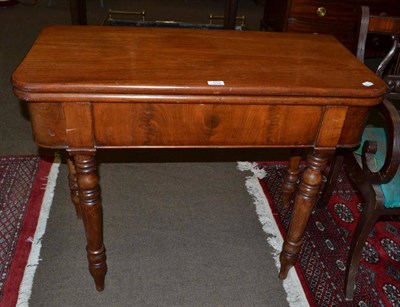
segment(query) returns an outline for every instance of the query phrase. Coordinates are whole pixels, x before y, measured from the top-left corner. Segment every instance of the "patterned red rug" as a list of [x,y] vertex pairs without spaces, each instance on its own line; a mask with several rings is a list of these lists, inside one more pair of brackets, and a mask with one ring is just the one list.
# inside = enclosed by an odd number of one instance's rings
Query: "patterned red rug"
[[54,161],[54,157],[24,156],[0,156],[0,306],[16,306],[17,302],[24,306],[29,298],[34,274],[39,258],[39,253],[41,245],[40,241],[45,229],[47,217],[51,204],[53,192],[58,171],[58,161]]
[[[364,249],[356,279],[356,287],[353,302],[345,302],[344,295],[344,275],[351,237],[363,206],[363,201],[361,197],[352,187],[343,171],[333,195],[326,210],[314,209],[309,221],[298,263],[292,273],[291,280],[285,281],[284,285],[288,293],[288,302],[293,306],[309,305],[314,306],[400,306],[400,222],[395,220],[389,221],[379,221],[371,233]],[[282,239],[287,231],[293,205],[286,209],[281,206],[281,187],[283,174],[288,164],[279,162],[277,163],[239,164],[240,169],[251,169],[256,176],[249,177],[246,184],[250,193],[254,196],[258,214],[266,232],[270,234],[269,241],[277,250],[276,257],[281,249]],[[299,292],[294,291],[296,283],[302,287]]]

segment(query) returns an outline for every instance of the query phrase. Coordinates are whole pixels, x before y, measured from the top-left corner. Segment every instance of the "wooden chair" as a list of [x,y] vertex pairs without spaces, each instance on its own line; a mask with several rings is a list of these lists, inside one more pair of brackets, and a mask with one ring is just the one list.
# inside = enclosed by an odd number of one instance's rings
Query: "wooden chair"
[[386,134],[382,128],[366,128],[363,135],[361,151],[357,150],[355,154],[361,154],[362,167],[357,163],[354,155],[348,152],[344,157],[344,167],[352,181],[361,193],[365,201],[365,207],[356,226],[351,243],[346,270],[345,285],[345,292],[346,300],[353,300],[355,279],[363,248],[370,232],[376,222],[381,216],[400,215],[400,195],[399,191],[400,181],[400,117],[398,112],[390,100],[400,99],[400,75],[399,54],[400,18],[384,16],[370,16],[368,7],[362,7],[362,14],[357,51],[357,58],[364,59],[366,37],[368,33],[386,34],[391,35],[393,43],[391,48],[378,67],[376,73],[385,79],[388,85],[388,90],[385,101],[376,108],[383,117],[386,128]]
[[[362,138],[362,149],[355,152],[348,151],[340,152],[333,161],[332,170],[328,177],[327,188],[317,207],[325,206],[331,195],[340,169],[343,165],[350,179],[361,193],[365,201],[365,206],[352,237],[346,270],[345,285],[345,294],[346,300],[353,300],[355,279],[363,248],[370,232],[376,222],[381,216],[400,215],[400,173],[399,169],[400,159],[400,115],[394,106],[388,99],[398,99],[400,94],[399,53],[400,18],[384,16],[370,16],[368,7],[362,7],[361,21],[359,27],[359,36],[357,50],[357,57],[363,62],[367,35],[373,33],[390,35],[393,41],[391,49],[379,64],[376,73],[387,81],[388,87],[386,98],[377,108],[384,121],[386,128],[366,128]],[[361,155],[361,166],[357,163],[355,155]]]
[[[400,172],[399,168],[400,160],[400,117],[398,112],[391,102],[386,99],[377,108],[387,124],[386,131],[382,128],[366,128],[363,135],[362,146],[354,155],[352,151],[347,151],[344,156],[344,162],[343,166],[351,181],[355,185],[362,195],[365,201],[365,206],[361,214],[352,237],[346,270],[345,283],[345,294],[346,300],[352,300],[354,292],[355,279],[363,248],[371,230],[376,222],[381,216],[400,215],[400,195],[399,191],[400,181]],[[357,155],[361,156],[361,167],[356,160]]]
[[[400,115],[394,106],[388,99],[400,99],[400,57],[399,53],[400,17],[376,16],[369,14],[369,8],[364,6],[361,9],[361,16],[358,31],[357,57],[364,62],[365,47],[368,34],[383,34],[391,36],[392,44],[390,50],[380,63],[376,72],[380,76],[385,79],[388,85],[388,90],[385,101],[376,107],[386,124],[386,131],[382,128],[366,128],[362,138],[362,149],[355,152],[361,156],[361,167],[357,162],[353,151],[347,150],[338,150],[332,162],[325,189],[316,207],[324,208],[330,199],[342,166],[348,174],[350,179],[362,194],[366,203],[353,235],[348,258],[345,281],[345,294],[346,300],[353,300],[355,278],[363,248],[370,232],[378,219],[384,215],[400,215],[400,173],[399,169],[400,159]],[[283,203],[287,204],[291,193],[295,188],[298,175],[298,167],[302,156],[300,151],[293,151],[285,177]]]

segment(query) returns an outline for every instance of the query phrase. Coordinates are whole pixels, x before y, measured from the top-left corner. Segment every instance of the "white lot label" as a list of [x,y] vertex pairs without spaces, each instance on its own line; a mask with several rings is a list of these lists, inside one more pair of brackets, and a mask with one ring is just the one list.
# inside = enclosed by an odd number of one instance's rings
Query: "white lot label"
[[365,82],[362,83],[362,84],[367,87],[369,87],[375,84],[371,83],[373,82],[367,81]]
[[208,81],[208,85],[213,86],[221,86],[225,85],[224,81]]

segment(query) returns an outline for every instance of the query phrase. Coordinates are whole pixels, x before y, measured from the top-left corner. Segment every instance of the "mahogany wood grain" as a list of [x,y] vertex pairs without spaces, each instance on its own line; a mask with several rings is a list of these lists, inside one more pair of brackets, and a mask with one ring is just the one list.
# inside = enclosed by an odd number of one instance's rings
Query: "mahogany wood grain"
[[370,16],[368,30],[368,32],[380,33],[385,34],[390,33],[393,35],[400,35],[400,17],[380,16]]
[[[99,104],[93,104],[94,127],[98,147],[108,146],[177,147],[207,147],[211,146],[226,147],[261,147],[267,143],[271,146],[287,147],[293,145],[312,145],[318,132],[320,118],[324,108],[320,106],[310,107],[306,109],[301,106],[257,105],[167,104]],[[306,132],[295,128],[303,123],[303,118],[310,118],[310,124],[305,128]],[[122,113],[130,120],[120,122]],[[289,119],[283,122],[282,118]]]
[[[280,276],[284,278],[296,259],[301,245],[301,239],[321,183],[321,173],[329,156],[338,148],[355,147],[359,142],[369,108],[380,103],[386,90],[385,83],[361,63],[332,36],[306,34],[147,28],[71,26],[53,26],[45,28],[12,77],[15,94],[21,99],[27,101],[35,140],[39,146],[67,150],[72,157],[69,162],[71,193],[73,199],[79,194],[79,206],[86,231],[89,266],[98,290],[103,290],[106,270],[100,193],[94,155],[98,148],[243,148],[270,147],[313,148],[296,197],[294,214],[281,256],[282,267]],[[368,87],[363,84],[366,80],[374,84]]]
[[[131,94],[132,100],[147,102],[174,102],[174,99],[190,100],[194,103],[224,102],[231,100],[241,104],[253,104],[253,98],[262,100],[275,99],[275,104],[297,104],[298,96],[308,97],[307,104],[326,105],[326,99],[341,98],[331,103],[335,105],[375,105],[383,93],[378,77],[374,76],[331,36],[303,34],[291,34],[233,31],[212,31],[206,30],[117,27],[73,26],[51,26],[44,29],[27,57],[13,75],[13,85],[27,95],[23,98],[38,100],[37,93],[41,96],[61,93],[57,101],[65,100],[80,94],[90,93],[102,100],[112,98],[112,94],[119,96]],[[210,86],[207,81],[224,81],[225,86]],[[363,84],[367,80],[377,85],[366,88]],[[236,96],[250,96],[246,102]],[[286,95],[291,98],[276,99]],[[365,97],[366,101],[358,99]]]

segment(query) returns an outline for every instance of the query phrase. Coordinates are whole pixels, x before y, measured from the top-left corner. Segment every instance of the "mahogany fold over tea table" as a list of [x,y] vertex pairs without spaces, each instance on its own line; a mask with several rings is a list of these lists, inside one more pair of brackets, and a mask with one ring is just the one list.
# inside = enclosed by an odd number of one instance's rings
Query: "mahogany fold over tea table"
[[[80,26],[52,26],[45,28],[12,77],[15,94],[28,105],[35,141],[41,147],[67,150],[72,200],[84,222],[90,271],[99,290],[104,289],[104,278],[107,270],[103,235],[101,199],[95,160],[96,148],[261,148],[266,147],[313,148],[307,159],[307,165],[296,195],[293,214],[281,256],[281,278],[285,278],[289,268],[295,264],[309,216],[316,200],[328,158],[340,147],[353,147],[358,144],[370,107],[381,102],[385,91],[385,84],[360,62],[332,36],[280,33],[143,28]],[[288,169],[295,175],[297,169]]]

